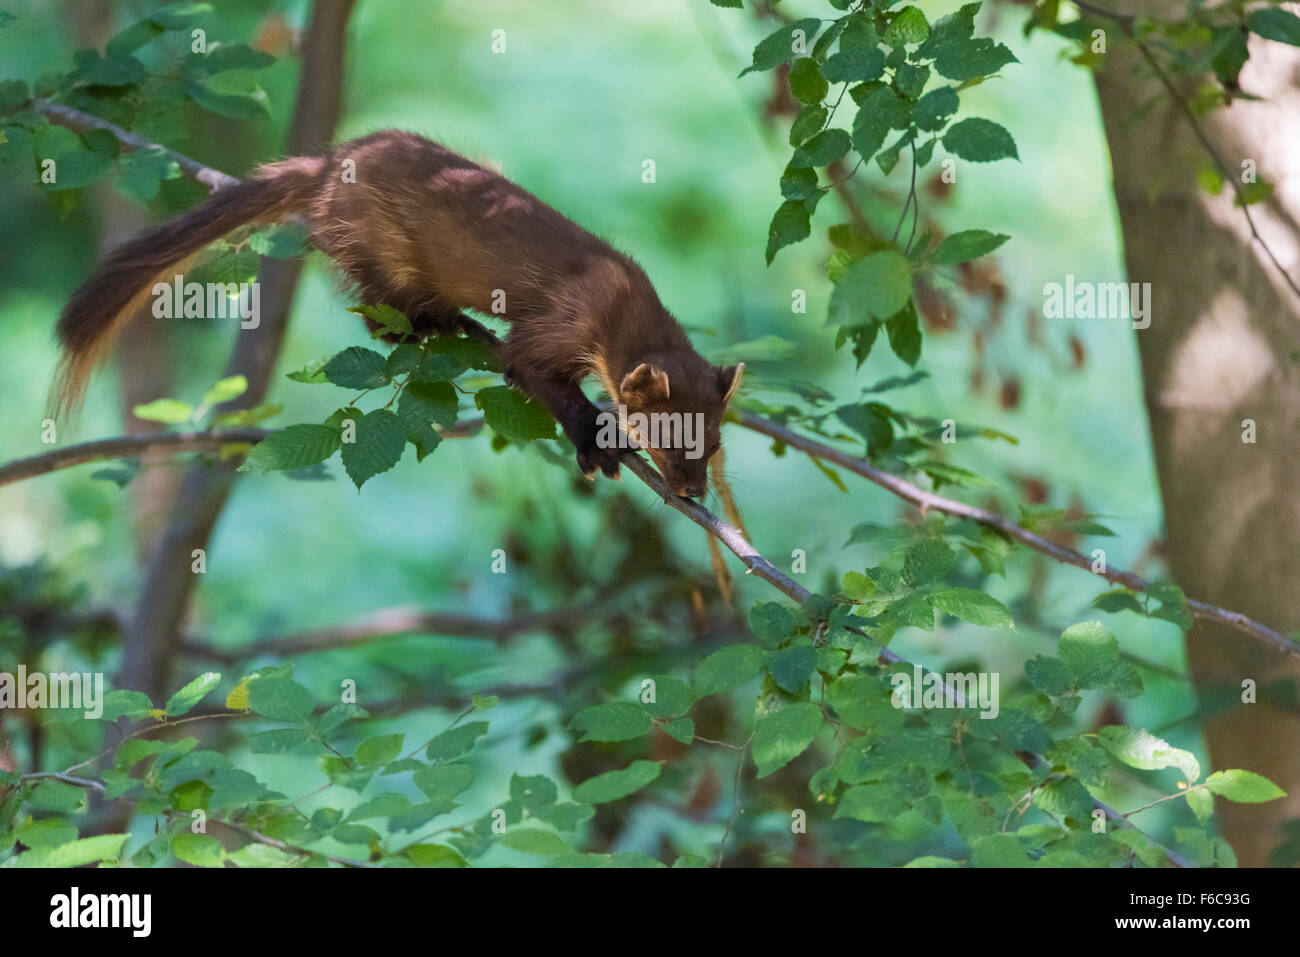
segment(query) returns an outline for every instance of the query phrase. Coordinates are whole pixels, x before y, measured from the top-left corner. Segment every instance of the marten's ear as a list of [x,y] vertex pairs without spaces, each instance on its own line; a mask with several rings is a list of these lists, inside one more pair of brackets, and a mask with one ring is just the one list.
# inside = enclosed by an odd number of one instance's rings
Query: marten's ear
[[739,386],[744,367],[744,362],[731,366],[716,369],[719,380],[719,387],[723,394],[723,406],[727,404]]
[[620,399],[631,400],[640,406],[668,400],[670,393],[669,380],[665,371],[647,363],[642,363],[624,376],[620,384]]

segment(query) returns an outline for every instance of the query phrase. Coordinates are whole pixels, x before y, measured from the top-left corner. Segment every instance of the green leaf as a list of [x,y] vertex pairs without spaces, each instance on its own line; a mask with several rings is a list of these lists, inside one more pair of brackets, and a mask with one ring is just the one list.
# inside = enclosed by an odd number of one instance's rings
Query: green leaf
[[188,712],[212,690],[220,682],[221,674],[213,672],[208,672],[194,679],[173,695],[166,704],[166,712],[169,717],[178,717]]
[[288,721],[302,721],[311,715],[314,703],[311,694],[306,688],[286,677],[273,677],[254,680],[249,687],[249,707],[257,714],[277,720]]
[[928,597],[936,609],[970,623],[984,627],[1014,627],[1013,619],[1007,608],[999,601],[986,593],[974,589],[962,587],[953,587],[934,592]]
[[764,651],[755,645],[737,644],[720,649],[707,657],[695,669],[692,682],[694,693],[699,697],[732,690],[755,677],[763,669],[765,662]]
[[806,239],[811,234],[810,212],[804,200],[795,200],[791,199],[783,203],[775,213],[769,227],[767,244],[765,253],[767,265],[770,265],[778,251],[784,247]]
[[248,69],[231,69],[212,74],[199,82],[191,81],[185,84],[186,93],[199,105],[210,112],[236,119],[250,119],[271,116],[269,97],[261,86],[256,73]]
[[753,51],[752,63],[738,75],[742,77],[750,72],[770,69],[801,55],[812,48],[813,41],[821,26],[821,20],[817,18],[806,18],[780,28],[761,41]]
[[249,248],[259,255],[281,260],[293,259],[306,253],[309,236],[308,230],[301,224],[292,223],[277,226],[253,233],[248,240]]
[[462,868],[471,866],[457,851],[443,845],[422,843],[406,847],[402,853],[408,857],[416,867],[429,868],[455,867]]
[[159,34],[163,32],[163,28],[150,19],[146,19],[137,22],[115,34],[107,43],[106,52],[111,58],[131,53],[151,40]]
[[341,428],[326,425],[300,424],[287,427],[266,437],[251,450],[239,470],[261,472],[301,469],[327,459],[341,448]]
[[174,2],[154,10],[150,15],[150,19],[166,30],[178,30],[187,28],[196,20],[204,18],[213,12],[212,4],[200,2]]
[[681,743],[689,745],[694,741],[695,728],[693,720],[689,718],[679,718],[663,723],[660,727],[662,731]]
[[658,778],[661,772],[662,762],[636,760],[626,768],[597,775],[584,781],[575,788],[573,794],[576,801],[588,804],[608,803],[625,797],[639,790]]
[[907,44],[917,44],[926,40],[930,34],[930,26],[923,12],[917,6],[908,6],[899,12],[889,24],[884,35],[884,42],[892,47]]
[[1099,743],[1113,756],[1128,766],[1144,770],[1155,770],[1174,767],[1182,771],[1188,784],[1196,783],[1200,776],[1199,762],[1190,752],[1173,747],[1163,740],[1142,729],[1125,726],[1107,726],[1100,729],[1097,734]]
[[892,821],[907,809],[908,800],[898,785],[890,782],[873,782],[851,787],[843,793],[833,818],[848,818],[870,823],[880,823]]
[[789,80],[791,92],[801,103],[812,105],[820,103],[828,91],[828,82],[821,72],[817,62],[810,58],[800,58],[790,67]]
[[63,813],[79,813],[85,810],[86,794],[82,787],[51,779],[41,781],[27,797],[27,803],[37,809]]
[[569,726],[585,732],[579,741],[621,741],[645,735],[652,727],[651,717],[639,704],[623,701],[616,701],[588,707],[577,713],[571,720]]
[[386,304],[364,305],[347,310],[373,320],[378,326],[374,333],[374,338],[387,334],[403,336],[411,334],[413,330],[409,318],[402,312]]
[[1267,39],[1300,47],[1300,18],[1294,14],[1276,7],[1265,7],[1254,10],[1246,15],[1245,22],[1247,28],[1258,35]]
[[400,459],[407,440],[407,432],[397,415],[386,409],[378,409],[365,414],[356,423],[355,442],[342,444],[342,459],[346,472],[359,490],[367,480],[394,467]]
[[778,711],[761,716],[756,722],[753,743],[753,755],[759,778],[763,778],[787,764],[806,750],[813,740],[822,724],[822,711],[818,705],[806,702],[786,705]]
[[947,237],[936,247],[929,257],[930,261],[938,265],[953,265],[969,261],[991,253],[1010,238],[1007,234],[998,234],[979,229],[958,232]]
[[865,160],[870,159],[881,147],[890,129],[906,129],[911,112],[906,104],[891,87],[882,86],[869,94],[861,103],[854,120],[852,135],[853,146]]
[[417,459],[421,461],[436,448],[441,441],[441,436],[436,429],[435,424],[447,429],[454,425],[458,409],[458,401],[454,388],[447,383],[436,383],[411,382],[402,391],[398,404],[397,416],[405,430],[407,438],[416,448]]
[[1089,621],[1076,624],[1063,632],[1058,644],[1058,655],[1078,677],[1080,686],[1086,688],[1095,687],[1104,682],[1119,657],[1119,642],[1100,621]]
[[331,357],[320,357],[310,361],[303,369],[286,374],[287,378],[295,381],[312,384],[320,384],[328,382],[324,373],[324,367],[329,362]]
[[936,131],[942,127],[952,115],[956,113],[959,107],[958,93],[951,87],[946,86],[937,88],[921,96],[913,110],[912,117],[919,130]]
[[922,341],[918,315],[913,301],[910,299],[900,311],[886,321],[885,326],[891,348],[897,357],[910,366],[914,366],[920,357]]
[[943,538],[928,538],[920,541],[911,546],[906,553],[902,569],[903,580],[913,586],[925,584],[943,578],[952,567],[956,559],[956,553]]
[[284,753],[307,743],[310,739],[308,732],[301,728],[282,728],[256,733],[249,738],[249,745],[252,752],[258,754],[275,754]]
[[554,805],[558,797],[558,787],[554,781],[544,775],[522,776],[513,773],[510,783],[509,790],[511,799],[518,802],[531,813],[537,810]]
[[555,421],[545,407],[527,398],[522,394],[505,386],[496,386],[479,390],[475,395],[476,406],[483,411],[486,424],[505,439],[516,442],[525,442],[537,439],[555,438]]
[[934,64],[936,72],[948,79],[963,82],[995,74],[1006,64],[1020,62],[1007,47],[989,38],[977,38],[947,45],[937,55]]
[[148,72],[140,61],[130,55],[112,55],[102,58],[97,56],[80,61],[76,75],[85,83],[93,86],[122,87],[139,84],[147,78]]
[[812,676],[816,669],[817,661],[817,651],[809,645],[796,645],[791,647],[769,653],[767,660],[768,669],[777,685],[787,692],[796,693]]
[[1058,658],[1039,655],[1025,662],[1024,668],[1029,685],[1049,696],[1062,696],[1072,689],[1076,680],[1073,672],[1067,664]]
[[683,680],[667,675],[655,675],[650,677],[654,684],[654,701],[646,701],[644,689],[638,699],[642,708],[654,718],[675,718],[685,713],[695,701],[690,688]]
[[323,371],[327,380],[333,384],[352,389],[372,389],[387,385],[391,380],[388,371],[385,357],[378,352],[360,347],[350,347],[332,358],[324,367]]
[[175,836],[172,841],[172,852],[178,860],[197,866],[210,867],[222,867],[226,856],[225,849],[217,839],[205,834],[198,834],[185,831]]
[[160,398],[147,403],[135,405],[132,410],[135,417],[145,420],[173,424],[189,421],[195,410],[190,404],[167,398]]
[[118,178],[115,183],[117,190],[125,196],[142,204],[146,204],[157,196],[162,179],[174,179],[180,176],[179,164],[161,147],[132,151],[125,155],[120,162]]
[[884,320],[898,313],[911,298],[913,265],[894,248],[873,253],[854,263],[836,283],[831,296],[829,314],[831,323],[846,326],[856,325],[872,318]]
[[488,732],[489,724],[485,721],[476,721],[457,726],[445,731],[433,738],[426,750],[426,759],[431,760],[451,760],[469,753],[474,747],[478,740]]
[[552,832],[532,828],[509,829],[499,842],[508,848],[529,854],[553,856],[570,850],[569,846],[557,835]]
[[797,146],[811,136],[820,131],[825,124],[828,117],[828,110],[823,107],[809,105],[802,109],[792,124],[788,138],[789,144],[793,147]]
[[1288,796],[1285,791],[1268,779],[1256,773],[1239,769],[1230,769],[1212,773],[1205,781],[1205,787],[1213,793],[1235,802],[1244,803],[1261,803]]
[[953,124],[943,136],[942,141],[947,150],[958,157],[973,162],[990,162],[1006,158],[1018,159],[1016,145],[1010,133],[1001,125],[989,120],[980,118],[969,118]]
[[13,830],[18,841],[30,848],[52,848],[76,840],[79,832],[76,827],[60,818],[50,818],[41,820],[29,820],[18,823]]
[[153,709],[153,705],[150,699],[140,691],[114,690],[105,696],[101,720],[108,721],[115,721],[122,717],[126,717],[132,720],[138,720],[147,716]]
[[748,616],[748,623],[751,630],[761,640],[767,643],[775,643],[787,637],[793,632],[796,622],[794,614],[790,609],[779,603],[762,601],[755,604],[751,609]]
[[221,379],[205,393],[201,404],[208,406],[218,405],[236,398],[244,394],[248,387],[247,379],[242,374]]
[[454,802],[454,798],[472,785],[474,780],[474,771],[469,765],[457,763],[449,763],[421,769],[412,776],[413,783],[422,790],[431,801],[445,806],[449,809]]
[[821,70],[823,76],[831,82],[842,83],[868,82],[878,80],[883,74],[886,64],[886,53],[877,47],[844,49],[841,43],[841,50],[827,59]]
[[790,162],[791,167],[822,167],[834,162],[846,154],[852,145],[849,133],[841,129],[828,129],[814,136],[795,151]]
[[20,867],[64,868],[78,867],[102,861],[116,859],[129,834],[108,834],[79,839],[56,847],[35,849],[21,854],[13,860],[13,866]]
[[355,754],[355,762],[362,767],[376,767],[384,765],[394,760],[399,755],[405,735],[401,734],[384,734],[371,737],[360,743],[357,747]]

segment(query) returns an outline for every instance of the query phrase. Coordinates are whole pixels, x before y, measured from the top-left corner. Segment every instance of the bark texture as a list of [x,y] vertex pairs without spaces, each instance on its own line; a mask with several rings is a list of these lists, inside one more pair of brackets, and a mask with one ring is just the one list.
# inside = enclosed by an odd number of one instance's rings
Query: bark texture
[[[1286,633],[1300,629],[1300,303],[1252,233],[1228,186],[1216,197],[1197,187],[1196,167],[1212,162],[1189,121],[1118,28],[1108,30],[1108,52],[1096,82],[1110,151],[1129,282],[1151,282],[1152,323],[1137,336],[1173,576],[1190,595],[1233,608]],[[1283,820],[1300,816],[1300,717],[1295,690],[1300,668],[1294,660],[1216,625],[1200,622],[1186,635],[1189,663],[1200,700],[1212,769],[1242,768],[1266,775],[1290,794],[1285,800],[1253,805],[1216,801],[1221,825],[1242,866],[1266,866],[1283,838]],[[1240,87],[1262,101],[1239,100],[1200,119],[1203,130],[1239,181],[1247,160],[1277,189],[1273,201],[1249,207],[1260,232],[1291,277],[1300,276],[1300,62],[1296,48],[1252,36]],[[1177,19],[1182,5],[1134,0],[1125,11]],[[1243,703],[1243,682],[1258,686],[1258,703]],[[1195,87],[1173,80],[1185,94]]]

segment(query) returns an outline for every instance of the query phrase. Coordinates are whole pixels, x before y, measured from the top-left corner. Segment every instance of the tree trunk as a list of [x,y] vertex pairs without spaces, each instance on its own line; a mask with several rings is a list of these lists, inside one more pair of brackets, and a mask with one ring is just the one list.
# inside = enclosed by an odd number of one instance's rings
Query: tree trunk
[[[1214,164],[1182,108],[1162,87],[1133,45],[1113,27],[1097,84],[1112,163],[1129,282],[1151,282],[1151,325],[1137,333],[1172,575],[1188,593],[1291,632],[1300,627],[1300,303],[1251,232],[1243,210],[1234,206],[1230,183],[1216,197],[1197,187],[1196,168]],[[1221,827],[1243,866],[1265,866],[1282,840],[1282,821],[1300,815],[1300,721],[1294,690],[1300,663],[1226,629],[1198,624],[1186,635],[1189,664],[1205,717],[1204,730],[1213,769],[1242,768],[1265,775],[1288,792],[1289,798],[1260,805],[1216,801]],[[1238,182],[1248,159],[1277,190],[1272,201],[1249,206],[1260,233],[1291,277],[1300,275],[1300,76],[1295,48],[1251,36],[1240,88],[1263,99],[1240,100],[1200,118],[1202,129]],[[1177,19],[1182,4],[1135,0],[1126,11]],[[1258,686],[1258,703],[1247,703],[1247,681]],[[1184,95],[1196,85],[1173,80]]]
[[[124,638],[118,687],[140,690],[159,701],[167,696],[196,577],[192,571],[194,550],[207,548],[217,520],[229,496],[236,474],[230,464],[196,465],[186,473],[168,527],[158,541],[144,577],[134,616]],[[289,156],[316,150],[330,143],[341,109],[346,25],[356,0],[315,0],[302,46],[302,63],[296,104],[287,146]],[[258,328],[239,331],[224,375],[244,374],[249,389],[229,407],[250,407],[262,401],[267,391],[286,328],[294,291],[301,271],[301,260],[263,260],[259,274],[262,315]]]

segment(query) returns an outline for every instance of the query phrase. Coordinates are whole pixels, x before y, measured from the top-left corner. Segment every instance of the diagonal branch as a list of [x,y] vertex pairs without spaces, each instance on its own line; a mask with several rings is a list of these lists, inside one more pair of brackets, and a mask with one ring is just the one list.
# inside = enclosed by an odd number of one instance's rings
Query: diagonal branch
[[112,134],[127,151],[148,150],[161,150],[176,163],[185,176],[205,186],[211,191],[238,184],[240,180],[226,173],[206,166],[192,158],[161,146],[125,129],[91,114],[60,104],[41,99],[30,100],[30,106],[53,122],[79,133],[84,133],[94,130],[103,130]]
[[[738,415],[739,424],[800,450],[813,457],[830,461],[869,480],[926,511],[933,511],[973,521],[1061,562],[1080,568],[1108,581],[1139,592],[1147,592],[1153,587],[1153,583],[1131,572],[1109,566],[1104,571],[1094,570],[1091,560],[1079,552],[1054,543],[993,512],[940,496],[922,489],[857,457],[803,436],[784,426],[742,410]],[[1287,636],[1240,613],[1189,598],[1186,606],[1195,617],[1215,621],[1262,641],[1287,654],[1300,657],[1300,644]]]

